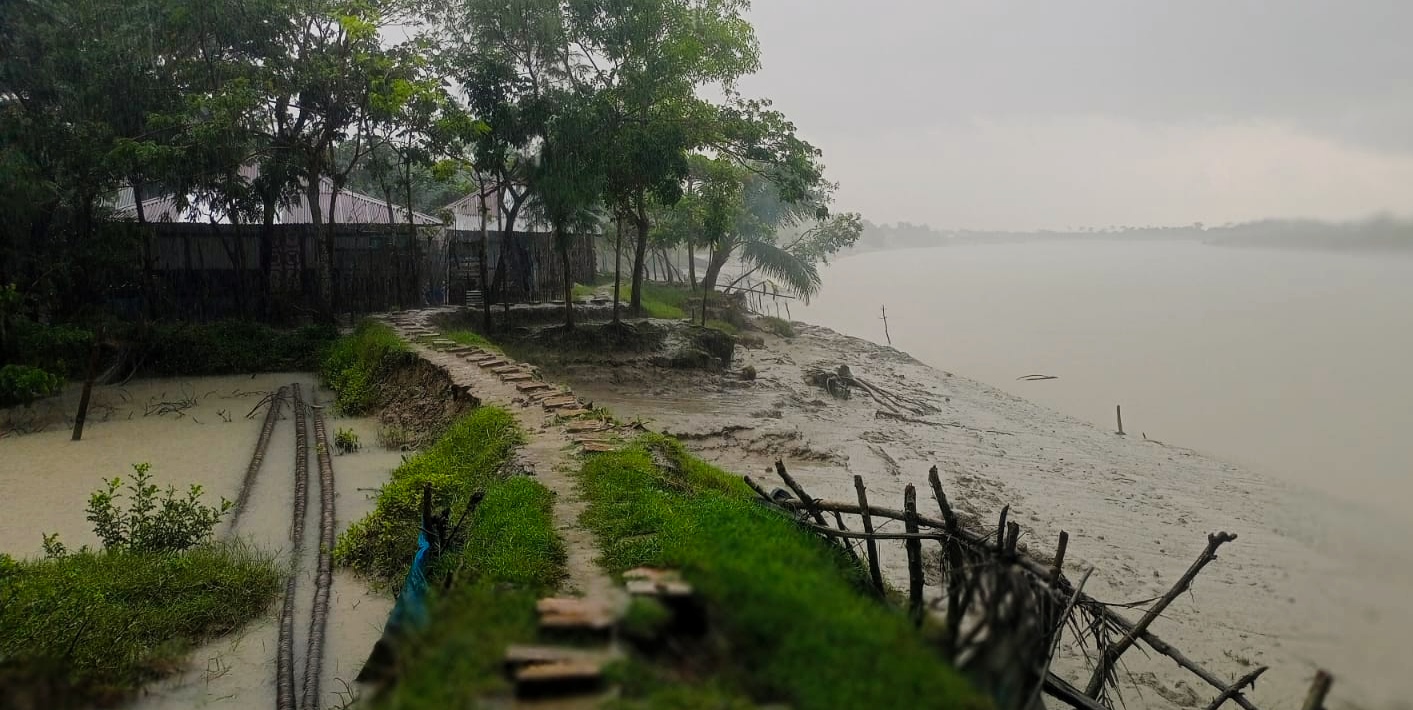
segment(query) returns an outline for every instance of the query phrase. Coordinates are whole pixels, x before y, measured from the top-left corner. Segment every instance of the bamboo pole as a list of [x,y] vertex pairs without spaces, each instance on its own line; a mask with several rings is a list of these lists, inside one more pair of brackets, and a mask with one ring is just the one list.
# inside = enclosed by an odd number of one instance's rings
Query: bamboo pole
[[955,647],[964,611],[961,604],[964,560],[960,544],[956,538],[959,527],[956,517],[949,504],[941,484],[938,467],[934,465],[929,469],[929,482],[943,518],[948,536],[943,544],[947,570],[946,581],[948,600],[946,627],[944,631],[943,649],[949,658],[955,653]]
[[1121,435],[1125,435],[1123,424],[1121,409],[1121,405],[1116,405],[1117,434]]
[[[923,601],[923,591],[924,583],[921,556],[921,541],[915,537],[910,537],[905,542],[909,571],[909,614],[915,624],[921,626],[924,612]],[[916,490],[912,484],[908,484],[904,491],[905,531],[911,535],[916,535],[919,531],[916,506]]]
[[1303,706],[1303,710],[1323,710],[1324,702],[1332,684],[1333,678],[1331,674],[1324,670],[1318,670]]
[[861,512],[860,516],[864,533],[870,536],[865,539],[870,577],[874,587],[881,595],[885,591],[879,563],[876,538],[872,537],[875,533],[871,517],[868,512],[868,504],[866,490],[861,475],[854,475],[854,483],[858,497]]

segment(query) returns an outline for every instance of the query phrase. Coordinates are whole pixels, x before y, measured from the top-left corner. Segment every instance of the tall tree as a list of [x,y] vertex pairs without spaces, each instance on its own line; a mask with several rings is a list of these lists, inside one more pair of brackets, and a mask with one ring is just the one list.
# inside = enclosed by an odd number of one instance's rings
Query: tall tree
[[608,198],[618,212],[628,215],[636,228],[630,310],[640,314],[646,253],[651,229],[650,211],[653,201],[670,206],[680,199],[682,182],[688,175],[688,153],[709,143],[716,112],[697,93],[708,85],[730,89],[738,78],[759,68],[759,51],[752,27],[742,16],[749,4],[743,0],[568,0],[570,48],[564,52],[569,79],[589,83],[604,92],[614,110],[600,137],[609,145],[606,190]]

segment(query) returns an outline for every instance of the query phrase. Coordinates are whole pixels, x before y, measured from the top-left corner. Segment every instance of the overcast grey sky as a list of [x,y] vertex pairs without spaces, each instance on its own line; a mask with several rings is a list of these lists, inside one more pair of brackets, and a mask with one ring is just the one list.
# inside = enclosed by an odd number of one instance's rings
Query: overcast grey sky
[[1358,218],[1380,211],[1413,214],[1413,0],[869,0],[755,0],[750,14],[760,39],[764,68],[740,84],[745,95],[770,97],[824,153],[830,179],[841,183],[837,205],[877,222],[912,221],[943,227],[1015,228],[1236,222],[1267,217]]

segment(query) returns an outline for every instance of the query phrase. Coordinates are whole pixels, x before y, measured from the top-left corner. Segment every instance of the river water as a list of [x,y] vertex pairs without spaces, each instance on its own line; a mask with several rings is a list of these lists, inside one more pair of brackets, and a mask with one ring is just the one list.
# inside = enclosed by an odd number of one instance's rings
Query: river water
[[[824,272],[824,292],[806,308],[794,307],[794,316],[879,342],[886,338],[880,309],[886,305],[892,344],[918,358],[1110,429],[1121,404],[1126,432],[1193,448],[1329,497],[1331,504],[1369,510],[1376,521],[1407,531],[1413,511],[1413,451],[1406,434],[1413,430],[1413,387],[1407,375],[1413,360],[1413,258],[1302,251],[1224,248],[1192,242],[1129,243],[1097,240],[975,245],[868,253],[838,260]],[[1054,375],[1054,381],[1019,381],[1030,374]]]

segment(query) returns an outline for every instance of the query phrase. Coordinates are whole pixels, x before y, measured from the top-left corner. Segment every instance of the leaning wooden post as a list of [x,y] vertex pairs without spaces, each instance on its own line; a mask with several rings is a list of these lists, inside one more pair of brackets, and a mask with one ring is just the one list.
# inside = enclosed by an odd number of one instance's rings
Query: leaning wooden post
[[998,553],[1005,554],[1005,542],[1007,527],[1007,521],[1009,509],[1009,504],[1003,507],[999,517],[996,539],[996,548]]
[[[794,493],[800,499],[801,503],[816,523],[821,527],[827,528],[828,524],[820,511],[814,498],[808,495],[800,484],[787,471],[782,460],[777,460],[775,464],[776,472],[782,480]],[[835,538],[831,536],[831,540],[837,543],[857,560],[857,556],[844,540],[840,538]]]
[[80,441],[82,436],[90,403],[92,389],[97,375],[97,369],[100,352],[101,333],[95,332],[88,362],[86,374],[71,439],[73,441]]
[[1117,642],[1105,648],[1098,662],[1085,692],[1090,697],[1097,698],[1114,665],[1122,654],[1131,647],[1146,630],[1179,595],[1187,590],[1195,576],[1210,562],[1216,558],[1216,552],[1221,545],[1237,538],[1235,534],[1221,532],[1208,535],[1208,545],[1173,587],[1148,609],[1144,616]]
[[[921,558],[921,541],[916,538],[910,538],[905,541],[909,570],[909,613],[915,624],[921,625],[924,611],[923,602],[923,589],[924,583]],[[919,530],[916,506],[916,490],[911,483],[905,487],[904,495],[905,531],[910,534],[916,534]]]
[[1067,531],[1061,530],[1059,536],[1059,541],[1053,564],[1051,570],[1050,581],[1052,589],[1058,585],[1062,575],[1063,563],[1066,553],[1069,536]]
[[[871,536],[865,539],[870,577],[874,587],[880,594],[884,593],[884,586],[878,556],[877,542]],[[866,489],[861,475],[854,475],[854,481],[860,507],[863,530],[869,536],[873,535],[874,530],[868,504]]]
[[934,465],[929,469],[929,482],[941,513],[948,538],[944,543],[944,554],[947,566],[947,592],[948,598],[947,619],[943,643],[944,653],[950,658],[955,652],[955,647],[964,611],[961,604],[964,572],[964,557],[958,537],[959,533],[959,524],[942,487],[938,467]]
[[1326,697],[1330,690],[1333,679],[1331,674],[1324,670],[1318,670],[1303,706],[1303,710],[1323,710]]
[[1121,435],[1125,435],[1122,419],[1121,405],[1116,405],[1117,434]]

